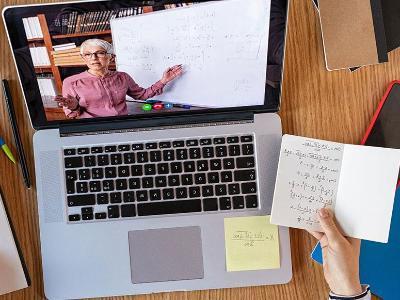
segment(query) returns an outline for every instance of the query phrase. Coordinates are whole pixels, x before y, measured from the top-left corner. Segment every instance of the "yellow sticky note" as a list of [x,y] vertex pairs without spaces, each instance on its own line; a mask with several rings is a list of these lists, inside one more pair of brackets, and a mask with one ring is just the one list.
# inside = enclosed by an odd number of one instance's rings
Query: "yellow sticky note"
[[225,235],[226,263],[228,272],[235,271],[257,270],[266,269],[273,269],[280,268],[279,239],[278,226],[270,224],[270,216],[255,216],[251,217],[224,218]]

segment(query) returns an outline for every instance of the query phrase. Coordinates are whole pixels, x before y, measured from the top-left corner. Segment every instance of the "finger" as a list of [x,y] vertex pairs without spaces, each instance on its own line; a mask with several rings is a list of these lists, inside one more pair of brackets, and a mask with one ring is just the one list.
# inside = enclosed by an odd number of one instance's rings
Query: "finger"
[[323,237],[323,233],[313,231],[309,230],[305,230],[315,238],[318,240],[319,240]]
[[319,216],[320,224],[324,233],[325,233],[329,242],[329,243],[340,240],[343,236],[340,232],[335,223],[332,214],[328,209],[322,208],[319,212]]

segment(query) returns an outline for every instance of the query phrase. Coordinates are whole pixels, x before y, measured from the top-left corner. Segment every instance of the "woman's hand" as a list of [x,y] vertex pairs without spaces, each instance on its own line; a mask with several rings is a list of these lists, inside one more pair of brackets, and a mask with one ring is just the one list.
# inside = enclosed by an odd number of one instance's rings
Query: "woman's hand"
[[172,81],[183,74],[183,69],[182,65],[175,65],[175,66],[168,68],[163,74],[163,76],[161,80],[160,81],[164,84],[166,84]]
[[75,110],[79,107],[79,103],[77,99],[75,97],[69,96],[68,97],[56,96],[54,100],[57,102],[60,107],[68,108],[69,109],[73,111]]
[[324,276],[332,292],[338,295],[347,296],[352,296],[357,295],[363,292],[360,282],[359,275],[360,240],[352,238],[348,238],[344,237],[336,225],[332,213],[326,209],[321,209],[319,213],[319,219],[323,232],[313,232],[309,231],[309,233],[319,240],[322,248]]

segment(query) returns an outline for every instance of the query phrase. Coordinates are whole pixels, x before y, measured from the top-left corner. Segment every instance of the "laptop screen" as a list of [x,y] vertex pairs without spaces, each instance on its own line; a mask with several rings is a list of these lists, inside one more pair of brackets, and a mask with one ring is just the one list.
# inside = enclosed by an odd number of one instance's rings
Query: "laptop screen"
[[95,121],[99,118],[119,119],[212,112],[241,111],[277,111],[279,105],[287,11],[287,0],[222,0],[193,2],[173,1],[93,1],[10,7],[5,10],[3,15],[32,123],[35,128],[54,126],[63,123]]

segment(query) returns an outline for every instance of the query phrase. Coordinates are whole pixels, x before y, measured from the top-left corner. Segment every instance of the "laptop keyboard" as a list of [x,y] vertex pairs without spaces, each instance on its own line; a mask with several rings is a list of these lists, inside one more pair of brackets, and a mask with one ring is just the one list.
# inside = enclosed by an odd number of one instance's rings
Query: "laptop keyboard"
[[242,210],[258,208],[257,183],[253,135],[242,135],[240,136],[225,136],[206,138],[159,141],[127,144],[79,146],[75,148],[64,148],[64,157],[68,215],[69,222],[80,222],[110,219],[122,219],[146,216],[209,212],[224,212],[232,210]]

